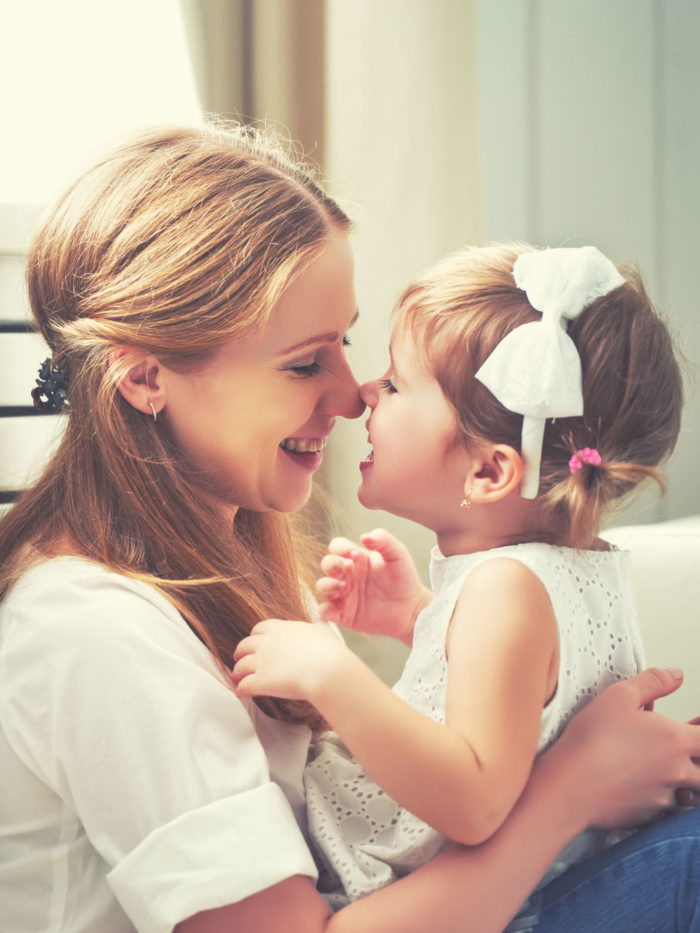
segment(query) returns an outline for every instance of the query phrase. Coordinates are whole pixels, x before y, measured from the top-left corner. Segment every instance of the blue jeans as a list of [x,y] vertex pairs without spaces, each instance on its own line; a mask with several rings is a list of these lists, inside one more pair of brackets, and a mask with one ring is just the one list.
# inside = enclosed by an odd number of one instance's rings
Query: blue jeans
[[700,809],[675,815],[643,829],[606,850],[575,866],[557,878],[535,895],[539,914],[534,933],[700,933]]

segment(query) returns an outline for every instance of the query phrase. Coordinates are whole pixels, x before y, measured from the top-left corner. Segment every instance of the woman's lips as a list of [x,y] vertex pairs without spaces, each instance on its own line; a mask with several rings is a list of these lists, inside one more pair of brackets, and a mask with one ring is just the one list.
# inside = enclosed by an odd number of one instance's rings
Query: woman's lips
[[279,446],[285,455],[295,464],[311,471],[318,469],[323,461],[323,450],[327,443],[328,435],[322,437],[310,438],[286,438]]
[[279,446],[287,452],[298,453],[316,453],[321,451],[327,445],[328,435],[322,437],[308,438],[286,438]]

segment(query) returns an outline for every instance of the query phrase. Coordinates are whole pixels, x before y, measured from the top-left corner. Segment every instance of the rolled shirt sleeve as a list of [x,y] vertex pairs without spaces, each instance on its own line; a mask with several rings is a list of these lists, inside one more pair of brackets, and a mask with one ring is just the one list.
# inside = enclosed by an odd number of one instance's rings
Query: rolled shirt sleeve
[[169,603],[152,588],[80,560],[62,558],[30,571],[7,600],[0,628],[0,707],[4,732],[17,755],[62,801],[107,867],[107,882],[137,931],[160,933],[198,911],[233,903],[297,873],[315,877],[315,866],[285,795],[271,779],[268,759],[246,708],[223,681],[211,655]]
[[315,876],[315,867],[283,793],[277,785],[272,782],[187,813],[151,833],[108,874],[107,880],[123,908],[139,931],[158,933],[171,930],[178,921],[202,910],[233,903],[295,874]]

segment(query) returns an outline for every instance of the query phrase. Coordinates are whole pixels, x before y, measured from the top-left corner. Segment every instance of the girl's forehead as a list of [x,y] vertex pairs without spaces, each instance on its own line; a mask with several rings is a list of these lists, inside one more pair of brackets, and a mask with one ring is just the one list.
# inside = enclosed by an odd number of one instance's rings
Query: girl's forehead
[[411,328],[403,327],[397,322],[391,336],[389,346],[389,354],[394,371],[415,379],[435,381],[435,378],[430,368],[424,346]]

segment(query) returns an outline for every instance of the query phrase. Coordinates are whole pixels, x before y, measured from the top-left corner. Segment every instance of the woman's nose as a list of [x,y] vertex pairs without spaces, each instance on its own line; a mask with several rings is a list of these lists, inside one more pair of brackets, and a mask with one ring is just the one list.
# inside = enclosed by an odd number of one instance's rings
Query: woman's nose
[[343,364],[337,376],[336,384],[327,396],[326,410],[333,409],[329,413],[351,419],[359,417],[365,409],[365,405],[360,395],[360,388],[347,361],[343,359]]
[[371,408],[375,408],[378,395],[377,380],[371,380],[360,386],[359,393],[364,404]]

